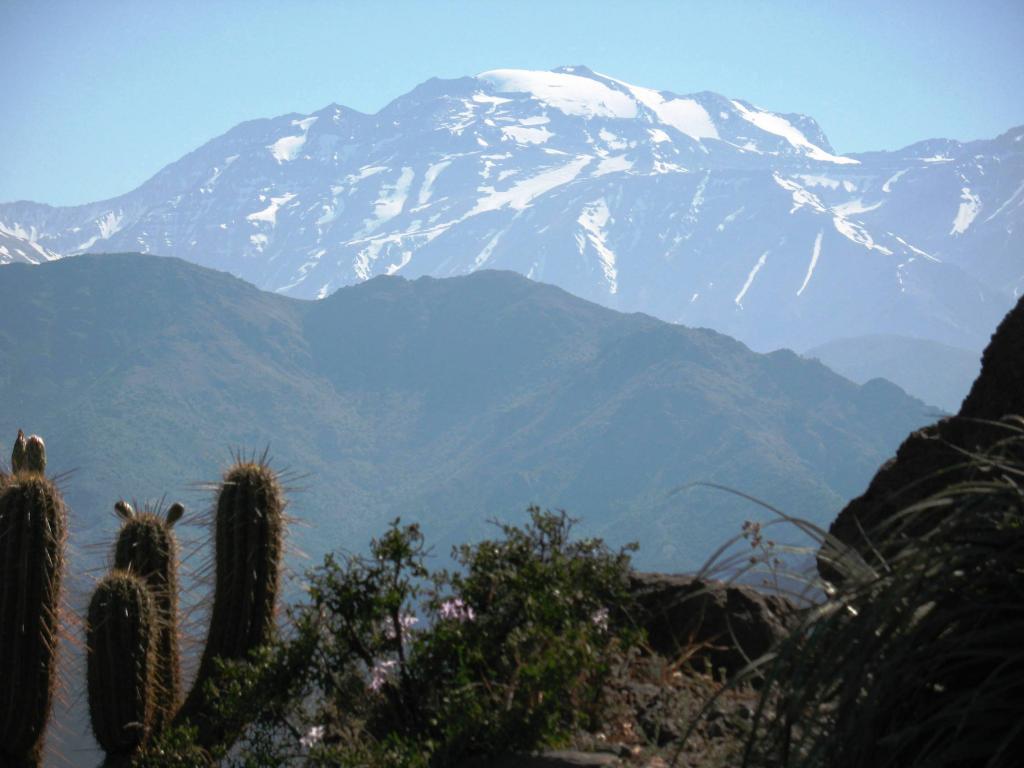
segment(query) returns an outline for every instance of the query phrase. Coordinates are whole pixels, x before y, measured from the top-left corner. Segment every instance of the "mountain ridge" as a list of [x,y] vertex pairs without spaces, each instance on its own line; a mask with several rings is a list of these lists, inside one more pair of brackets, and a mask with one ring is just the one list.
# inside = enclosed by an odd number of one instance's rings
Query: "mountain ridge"
[[931,139],[894,152],[835,155],[823,131],[809,116],[777,114],[707,91],[685,96],[632,85],[580,66],[547,71],[492,70],[473,77],[428,80],[370,116],[333,104],[308,115],[294,114],[244,122],[164,168],[137,189],[110,200],[65,209],[24,203],[0,204],[0,224],[55,254],[125,249],[173,255],[242,276],[262,288],[311,299],[379,274],[451,276],[486,268],[510,269],[621,311],[643,311],[670,322],[715,328],[763,351],[784,346],[800,351],[850,335],[897,333],[978,351],[1024,282],[1019,250],[1024,201],[1024,128],[1014,128],[993,140],[966,143]]
[[441,542],[484,532],[488,516],[514,517],[530,503],[566,508],[611,538],[650,540],[652,564],[689,564],[754,510],[730,497],[695,488],[671,498],[668,492],[693,480],[711,480],[744,488],[825,523],[911,428],[932,418],[927,408],[891,384],[855,385],[818,364],[785,351],[763,356],[713,331],[684,329],[641,314],[622,315],[514,274],[488,271],[453,279],[379,277],[314,303],[260,292],[243,281],[175,259],[136,255],[89,255],[0,270],[0,296],[13,319],[0,330],[0,424],[25,427],[47,437],[54,472],[78,468],[67,490],[85,541],[95,536],[113,499],[183,493],[190,506],[206,503],[190,489],[226,461],[229,447],[260,448],[269,444],[291,469],[315,477],[295,507],[318,525],[317,535],[298,544],[315,555],[326,542],[361,546],[392,516],[422,520]]

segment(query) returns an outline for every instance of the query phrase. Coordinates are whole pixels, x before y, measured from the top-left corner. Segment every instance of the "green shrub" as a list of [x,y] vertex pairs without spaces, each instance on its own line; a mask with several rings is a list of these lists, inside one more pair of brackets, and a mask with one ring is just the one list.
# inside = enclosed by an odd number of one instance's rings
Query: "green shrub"
[[258,713],[233,759],[236,765],[442,766],[473,756],[529,749],[557,742],[599,712],[602,687],[614,654],[637,635],[610,627],[608,617],[627,610],[630,547],[613,552],[598,539],[572,539],[572,519],[531,508],[526,526],[500,525],[501,537],[454,550],[455,571],[430,571],[425,564],[427,554],[419,527],[394,522],[384,536],[372,542],[369,556],[329,557],[308,575],[309,602],[292,610],[291,636],[264,649],[245,664],[223,664],[216,707],[231,721],[234,707]]

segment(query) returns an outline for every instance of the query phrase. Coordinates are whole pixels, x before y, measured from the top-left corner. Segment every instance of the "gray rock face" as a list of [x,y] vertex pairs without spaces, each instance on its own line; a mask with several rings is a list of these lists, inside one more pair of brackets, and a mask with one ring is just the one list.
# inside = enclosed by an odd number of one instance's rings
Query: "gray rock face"
[[1024,208],[1024,127],[992,140],[965,144],[943,140],[923,142],[899,151],[838,157],[811,117],[778,114],[714,93],[676,94],[634,86],[577,66],[551,72],[500,70],[452,80],[430,80],[371,116],[332,104],[310,115],[290,115],[243,123],[167,167],[136,190],[108,201],[60,209],[28,202],[0,205],[0,232],[18,232],[49,253],[139,251],[170,255],[234,273],[265,289],[310,299],[381,274],[452,276],[487,268],[510,269],[618,310],[646,312],[670,321],[714,328],[763,351],[783,346],[801,350],[838,338],[878,333],[900,333],[977,351],[1024,283],[1021,237]]

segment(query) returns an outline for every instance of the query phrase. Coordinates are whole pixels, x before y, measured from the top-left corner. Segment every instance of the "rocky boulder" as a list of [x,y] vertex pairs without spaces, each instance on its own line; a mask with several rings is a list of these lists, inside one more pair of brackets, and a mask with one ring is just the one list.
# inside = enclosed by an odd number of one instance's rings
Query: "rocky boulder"
[[638,606],[637,615],[630,617],[646,630],[649,644],[655,652],[672,659],[685,654],[698,669],[707,661],[713,671],[724,668],[730,675],[740,670],[750,661],[769,651],[773,644],[785,634],[788,624],[795,614],[795,608],[789,601],[777,595],[764,594],[749,586],[725,583],[691,576],[648,573],[633,573],[630,584]]

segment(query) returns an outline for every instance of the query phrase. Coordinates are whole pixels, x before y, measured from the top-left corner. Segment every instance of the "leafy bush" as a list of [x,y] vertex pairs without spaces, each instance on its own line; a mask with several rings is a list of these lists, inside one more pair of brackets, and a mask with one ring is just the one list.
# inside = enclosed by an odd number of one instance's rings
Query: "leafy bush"
[[[257,717],[228,761],[235,765],[442,766],[467,758],[554,744],[598,715],[604,681],[616,652],[638,638],[633,631],[613,628],[609,618],[628,612],[630,547],[613,552],[599,539],[572,539],[572,518],[531,508],[526,526],[499,525],[501,537],[454,550],[455,570],[429,571],[420,528],[395,521],[381,538],[372,541],[369,556],[330,556],[308,575],[309,602],[291,610],[291,635],[244,662],[224,665],[210,697],[229,721],[238,708]],[[155,767],[157,753],[179,750],[182,734],[174,733],[179,746],[157,743],[149,751]]]

